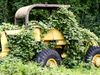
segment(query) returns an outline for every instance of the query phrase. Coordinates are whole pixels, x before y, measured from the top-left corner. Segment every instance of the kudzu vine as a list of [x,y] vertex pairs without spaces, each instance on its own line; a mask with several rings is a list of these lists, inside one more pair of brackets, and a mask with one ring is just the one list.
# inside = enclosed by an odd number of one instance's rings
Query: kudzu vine
[[[41,30],[41,35],[47,33],[50,29],[55,28],[57,29],[63,34],[67,44],[68,44],[68,47],[65,48],[65,50],[67,54],[68,58],[65,58],[64,64],[71,66],[69,67],[76,65],[81,62],[84,58],[85,53],[89,46],[88,42],[92,39],[93,40],[98,41],[98,38],[94,33],[87,29],[83,28],[80,27],[76,19],[76,17],[69,9],[65,7],[61,7],[61,8],[53,13],[52,14],[47,20],[43,20],[38,22],[39,21],[31,21],[29,24],[29,28],[28,26],[27,30],[23,27],[25,26],[15,26],[11,24],[7,23],[3,23],[0,27],[0,31],[8,30],[23,29],[23,33],[22,31],[19,35],[6,36],[8,37],[10,52],[10,55],[14,55],[12,56],[17,57],[23,60],[28,61],[33,59],[33,56],[35,59],[36,53],[40,51],[48,48],[49,47],[45,45],[42,41],[40,42],[35,41],[34,37],[32,36],[33,34],[32,35],[32,30],[34,30],[34,29],[33,25],[35,24],[40,25],[42,32]],[[84,43],[85,41],[85,45]]]

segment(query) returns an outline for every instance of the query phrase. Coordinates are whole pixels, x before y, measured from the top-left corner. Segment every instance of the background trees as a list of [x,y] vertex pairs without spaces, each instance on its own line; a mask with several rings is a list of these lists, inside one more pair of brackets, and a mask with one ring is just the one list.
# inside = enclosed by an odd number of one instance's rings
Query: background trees
[[5,22],[9,22],[13,23],[14,21],[14,15],[17,9],[23,6],[36,3],[51,3],[55,4],[53,3],[60,4],[70,4],[71,6],[71,10],[76,14],[77,18],[77,19],[82,27],[86,27],[90,29],[90,30],[94,32],[99,36],[100,36],[100,31],[99,33],[100,25],[99,27],[100,21],[100,0],[0,0],[0,23]]

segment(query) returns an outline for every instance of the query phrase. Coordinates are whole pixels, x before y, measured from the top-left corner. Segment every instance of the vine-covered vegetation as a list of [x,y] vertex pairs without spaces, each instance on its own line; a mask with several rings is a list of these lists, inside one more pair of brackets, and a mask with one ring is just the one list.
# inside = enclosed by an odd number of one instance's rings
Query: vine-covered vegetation
[[75,16],[68,8],[64,7],[61,8],[53,13],[52,14],[51,16],[46,19],[48,20],[38,21],[32,21],[30,22],[28,27],[26,28],[23,26],[16,26],[16,25],[14,26],[8,23],[3,23],[3,24],[0,28],[1,31],[8,30],[14,30],[18,29],[22,30],[20,34],[16,35],[9,35],[7,36],[9,44],[10,51],[10,55],[16,57],[25,61],[35,60],[33,59],[35,59],[37,54],[42,50],[54,47],[55,46],[55,42],[54,44],[49,44],[48,46],[43,43],[43,41],[40,42],[36,41],[35,41],[33,32],[34,30],[34,25],[38,25],[42,28],[41,31],[41,38],[43,37],[43,33],[44,34],[50,30],[50,29],[55,28],[59,30],[63,35],[68,46],[63,50],[66,52],[67,56],[65,59],[64,64],[66,64],[67,67],[72,67],[76,65],[77,65],[84,60],[84,57],[87,50],[90,45],[91,47],[91,42],[89,41],[93,40],[98,41],[98,37],[92,32],[89,32],[91,31],[84,28],[81,28],[78,23]]
[[[95,68],[93,66],[91,67],[86,64],[80,64],[84,62],[84,58],[87,50],[90,45],[91,47],[91,40],[99,41],[98,37],[100,37],[100,33],[99,31],[100,25],[99,27],[100,21],[100,1],[98,0],[93,1],[91,0],[83,0],[85,1],[77,0],[56,0],[52,1],[48,0],[25,0],[27,1],[21,0],[12,0],[14,1],[8,0],[1,0],[0,3],[0,8],[1,6],[0,13],[0,24],[1,22],[0,28],[0,32],[7,30],[22,30],[22,32],[17,35],[8,35],[7,37],[10,51],[8,56],[6,58],[0,59],[0,75],[39,75],[76,75],[74,74],[83,75],[95,75],[93,74],[99,75],[99,71]],[[34,35],[32,31],[34,30],[34,23],[36,26],[36,24],[40,26],[41,28],[41,35],[43,38],[42,34],[44,34],[51,29],[54,28],[58,29],[64,36],[64,38],[67,44],[67,47],[64,48],[64,50],[67,55],[62,64],[63,66],[58,67],[54,68],[41,67],[36,63],[34,63],[34,61],[39,51],[40,52],[42,50],[54,47],[55,46],[55,42],[49,44],[48,46],[43,43],[43,41],[40,42],[36,41],[35,40]],[[70,10],[68,8],[64,7],[60,8],[59,10],[53,11],[53,12],[49,18],[48,13],[48,11],[43,12],[45,11],[39,10],[40,11],[35,10],[31,11],[30,17],[31,20],[34,19],[41,17],[41,19],[37,21],[32,21],[30,22],[28,27],[26,28],[23,26],[14,25],[12,24],[11,23],[15,22],[13,21],[14,15],[17,9],[25,5],[28,5],[33,3],[51,3],[66,4],[70,4],[71,6]],[[66,67],[69,68],[69,67],[72,68],[73,66],[73,69],[66,69]],[[4,23],[6,22],[11,22],[9,23]],[[71,9],[73,12],[70,11]],[[73,13],[74,11],[75,15]],[[33,16],[35,17],[31,17],[31,16]],[[97,36],[95,35],[96,33],[97,35]],[[80,69],[80,73],[79,71]]]
[[94,67],[90,67],[86,65],[87,66],[82,65],[82,64],[72,69],[68,68],[67,69],[63,66],[51,68],[45,67],[44,68],[39,66],[37,66],[39,65],[33,62],[31,62],[23,63],[20,59],[8,57],[6,59],[2,59],[2,61],[0,61],[0,75],[95,75],[93,74],[98,75],[100,74],[99,69]]
[[[41,0],[43,1],[39,0],[25,0],[27,1],[21,0],[12,0],[14,1],[10,0],[0,0],[0,9],[1,7],[0,12],[0,23],[5,22],[9,22],[13,23],[12,22],[14,23],[14,17],[16,10],[23,6],[37,3],[42,3],[57,4],[68,4],[66,5],[70,4],[71,5],[71,9],[75,14],[77,17],[77,19],[79,23],[81,26],[89,29],[94,32],[99,36],[100,36],[100,31],[99,33],[100,25],[99,27],[100,21],[100,0],[62,0],[64,1],[60,0]],[[47,14],[43,15],[45,14],[41,11],[40,12],[42,13],[39,13],[42,17],[46,15],[47,17]],[[33,12],[34,17],[36,16],[35,12]]]
[[61,8],[57,11],[54,12],[48,19],[49,20],[45,20],[41,23],[39,23],[43,25],[43,23],[47,25],[44,25],[49,27],[45,29],[55,28],[59,30],[64,36],[65,40],[68,45],[67,49],[66,47],[65,50],[66,52],[68,57],[65,59],[66,65],[70,65],[70,67],[78,64],[85,59],[84,58],[86,52],[89,47],[90,45],[91,47],[91,42],[92,40],[97,41],[98,41],[98,37],[92,32],[89,30],[85,28],[80,27],[78,21],[77,23],[76,16],[72,13],[74,12],[71,12],[68,8],[64,7]]

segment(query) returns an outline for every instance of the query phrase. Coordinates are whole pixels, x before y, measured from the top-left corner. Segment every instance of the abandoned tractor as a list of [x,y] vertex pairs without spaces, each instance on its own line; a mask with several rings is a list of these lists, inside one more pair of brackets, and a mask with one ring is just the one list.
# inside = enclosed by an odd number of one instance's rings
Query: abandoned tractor
[[[33,26],[35,27],[34,32],[33,30],[35,37],[34,35],[35,41],[42,41],[47,44],[51,41],[56,41],[56,45],[54,49],[55,49],[55,50],[51,49],[47,50],[44,50],[38,53],[36,60],[39,64],[40,62],[42,66],[46,66],[44,65],[51,66],[55,66],[60,65],[61,62],[64,57],[63,47],[66,47],[67,49],[67,43],[65,41],[64,36],[58,29],[54,28],[50,29],[44,36],[45,37],[41,37],[42,33],[41,35],[41,27],[39,26]],[[34,5],[25,6],[18,9],[15,15],[15,24],[18,24],[19,21],[17,20],[24,19],[24,23],[27,28],[29,21],[29,14],[32,9],[49,9],[49,10],[58,8],[64,6],[68,8],[69,6],[70,8],[70,5],[66,5],[50,4],[32,4]],[[100,66],[100,47],[98,47],[98,43],[96,41],[92,41],[93,43],[92,47],[89,48],[86,54],[85,61],[88,62],[90,62],[87,60],[91,60],[94,65],[99,66]],[[5,31],[0,33],[1,37],[0,35],[1,39],[1,46],[2,50],[0,54],[0,58],[7,56],[10,50],[9,49],[7,46],[8,43],[7,38],[6,36],[9,35],[16,35],[22,31],[20,30],[5,30]],[[57,49],[58,49],[57,52],[56,49]],[[61,51],[58,51],[59,49]]]

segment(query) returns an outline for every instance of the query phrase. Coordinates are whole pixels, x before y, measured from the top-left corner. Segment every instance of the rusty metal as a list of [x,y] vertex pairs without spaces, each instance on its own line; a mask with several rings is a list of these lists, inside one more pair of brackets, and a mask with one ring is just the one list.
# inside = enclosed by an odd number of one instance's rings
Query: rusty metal
[[35,8],[38,9],[36,8],[42,9],[46,9],[44,8],[49,9],[53,9],[58,8],[63,6],[68,7],[70,7],[70,5],[66,5],[54,4],[32,4],[34,5],[30,5],[22,7],[18,9],[15,15],[15,24],[17,24],[17,19],[21,18],[25,18],[25,25],[27,25],[29,20],[29,15],[30,11],[34,8],[35,10]]

